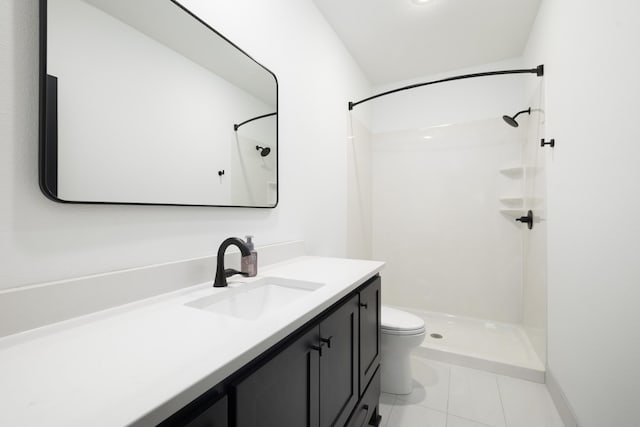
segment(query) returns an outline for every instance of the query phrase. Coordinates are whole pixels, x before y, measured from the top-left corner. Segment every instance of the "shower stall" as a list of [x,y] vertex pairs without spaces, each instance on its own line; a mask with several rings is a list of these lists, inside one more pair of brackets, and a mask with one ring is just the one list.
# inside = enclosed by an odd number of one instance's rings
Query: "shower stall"
[[[540,139],[544,137],[543,80],[524,76],[496,76],[417,89],[377,100],[371,108],[371,125],[368,129],[357,116],[351,113],[349,196],[348,237],[352,239],[370,233],[368,248],[347,243],[349,255],[387,261],[383,281],[383,303],[414,313],[425,320],[427,335],[417,354],[422,356],[540,382],[544,382],[546,329],[546,190],[545,160],[547,148],[540,147]],[[523,224],[530,209],[533,213],[532,230]],[[362,172],[365,162],[370,162],[370,168]],[[366,231],[362,231],[362,224],[371,224]],[[503,114],[518,110],[516,115]]]

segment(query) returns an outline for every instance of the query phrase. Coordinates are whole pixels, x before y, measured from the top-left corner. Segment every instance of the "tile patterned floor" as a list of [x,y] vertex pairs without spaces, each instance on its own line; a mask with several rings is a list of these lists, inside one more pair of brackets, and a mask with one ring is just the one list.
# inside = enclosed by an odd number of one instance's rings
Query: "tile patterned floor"
[[558,414],[544,385],[473,369],[461,367],[416,357],[412,361],[414,387],[411,394],[400,396],[385,394],[381,396],[380,410],[382,417],[381,427],[564,427]]

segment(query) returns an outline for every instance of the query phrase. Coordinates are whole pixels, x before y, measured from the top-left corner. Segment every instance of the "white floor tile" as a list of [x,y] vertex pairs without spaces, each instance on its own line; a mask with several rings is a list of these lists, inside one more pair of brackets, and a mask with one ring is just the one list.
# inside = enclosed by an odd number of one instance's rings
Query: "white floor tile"
[[413,384],[414,388],[411,394],[398,396],[398,400],[402,401],[409,404],[416,404],[440,411],[445,412],[447,411],[449,388],[450,365],[432,361],[422,358],[412,358],[412,372],[414,380]]
[[396,396],[390,394],[382,393],[380,398],[379,405],[379,414],[382,418],[381,420],[380,427],[386,427],[389,419],[390,414],[394,405],[396,401]]
[[485,424],[483,424],[473,421],[472,421],[452,415],[448,415],[447,423],[447,427],[489,427]]
[[453,415],[495,427],[505,427],[505,421],[497,383],[497,375],[463,367],[451,366],[448,412]]
[[387,425],[389,427],[446,427],[447,414],[445,413],[429,409],[419,405],[400,405],[396,404],[393,408]]
[[565,427],[553,403],[545,385],[508,377],[498,376],[498,383],[503,405],[506,420],[508,427]]

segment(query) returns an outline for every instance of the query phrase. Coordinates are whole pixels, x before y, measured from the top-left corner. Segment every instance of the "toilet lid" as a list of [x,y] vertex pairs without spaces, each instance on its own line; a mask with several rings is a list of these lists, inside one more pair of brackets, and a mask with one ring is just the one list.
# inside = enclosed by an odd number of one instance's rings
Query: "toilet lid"
[[381,306],[381,329],[391,331],[424,331],[425,327],[424,320],[413,314],[389,307]]

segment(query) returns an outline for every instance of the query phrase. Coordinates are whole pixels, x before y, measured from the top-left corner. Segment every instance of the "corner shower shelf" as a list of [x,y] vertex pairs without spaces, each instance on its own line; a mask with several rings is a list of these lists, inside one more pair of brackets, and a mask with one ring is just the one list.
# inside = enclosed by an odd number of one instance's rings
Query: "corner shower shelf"
[[520,178],[523,176],[524,168],[523,166],[516,166],[512,167],[509,167],[503,168],[499,170],[500,173],[511,178]]
[[515,208],[522,207],[524,202],[524,201],[523,197],[517,196],[513,196],[515,197],[503,197],[499,199],[501,203],[507,206]]
[[500,213],[504,214],[505,215],[513,217],[518,217],[526,215],[524,209],[500,209]]

